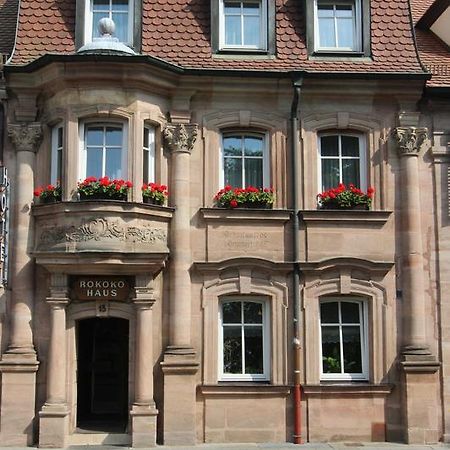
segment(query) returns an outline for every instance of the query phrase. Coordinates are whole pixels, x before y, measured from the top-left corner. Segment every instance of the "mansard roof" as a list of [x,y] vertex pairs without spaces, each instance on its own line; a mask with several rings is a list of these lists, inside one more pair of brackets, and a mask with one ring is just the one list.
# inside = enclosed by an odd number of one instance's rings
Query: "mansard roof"
[[441,15],[450,7],[448,0],[411,0],[412,11],[415,27],[416,41],[420,59],[425,67],[432,75],[431,79],[427,81],[427,87],[443,87],[450,86],[450,49],[447,44],[440,39],[430,28]]
[[[142,23],[142,53],[185,68],[273,71],[289,71],[379,73],[422,73],[423,69],[418,59],[413,39],[411,19],[408,2],[401,0],[371,0],[371,58],[309,58],[306,44],[306,26],[304,2],[289,0],[275,0],[276,40],[276,55],[271,57],[234,56],[220,57],[213,55],[211,45],[210,0],[143,0]],[[45,0],[22,0],[21,4],[16,47],[11,64],[20,65],[27,64],[45,54],[73,54],[75,50],[75,0],[56,0],[50,3]]]

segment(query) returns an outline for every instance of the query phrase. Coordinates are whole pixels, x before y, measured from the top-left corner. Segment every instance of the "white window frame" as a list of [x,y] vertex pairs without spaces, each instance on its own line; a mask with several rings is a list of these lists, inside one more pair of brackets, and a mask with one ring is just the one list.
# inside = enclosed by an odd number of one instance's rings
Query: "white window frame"
[[[52,127],[51,134],[51,183],[54,185],[61,182],[62,168],[63,163],[64,141],[64,128],[62,123],[59,123]],[[60,147],[58,144],[58,136],[60,132],[62,136],[62,143]],[[58,165],[59,167],[60,176],[58,178]]]
[[[234,50],[257,51],[267,51],[267,33],[268,27],[267,0],[259,0],[261,12],[259,24],[259,45],[226,45],[225,36],[226,36],[225,23],[225,16],[224,3],[228,0],[219,0],[219,50]],[[246,3],[246,0],[230,0],[232,2],[241,4]],[[241,17],[241,31],[243,37],[243,27],[242,14]],[[247,0],[250,3],[257,3],[258,0]]]
[[[145,162],[144,154],[148,152],[148,164],[147,168],[148,174],[148,179],[149,180],[145,181],[144,176],[144,171],[142,174],[145,183],[155,182],[155,127],[145,124],[144,126],[143,149],[143,169],[144,167],[144,160]],[[146,134],[148,142],[148,147],[144,147],[145,138]]]
[[[270,355],[271,351],[270,318],[270,305],[267,299],[260,297],[232,296],[227,296],[220,299],[219,303],[218,330],[218,381],[270,381]],[[243,303],[248,302],[258,303],[262,305],[262,316],[263,358],[263,374],[234,374],[224,373],[223,362],[223,330],[222,305],[229,302],[239,302]],[[245,371],[244,356],[245,349],[244,340],[243,341],[241,358],[243,371]],[[240,323],[241,328],[242,338],[244,326]],[[243,307],[241,309],[243,316]]]
[[[319,350],[320,356],[319,360],[320,368],[320,381],[329,381],[333,380],[338,381],[344,380],[349,381],[367,381],[369,378],[369,341],[368,336],[369,332],[368,319],[368,303],[366,299],[360,297],[342,296],[334,297],[321,297],[319,304],[319,315],[318,319],[319,325]],[[320,305],[324,303],[355,303],[359,305],[360,317],[361,357],[362,369],[362,373],[323,373],[322,348],[322,326],[335,326],[338,324],[332,324],[322,325],[320,314],[321,310]],[[341,363],[343,362],[342,327],[346,325],[342,323],[339,307],[339,322],[340,344],[340,350]],[[344,369],[343,364],[341,364],[342,371]],[[347,324],[353,326],[356,324]]]
[[[85,10],[84,25],[85,23],[84,43],[92,42],[93,38],[93,25],[96,26],[96,24],[93,24],[93,0],[85,0]],[[134,25],[134,0],[128,0],[128,34],[127,41],[123,43],[131,46],[133,45]],[[109,0],[110,4],[109,14],[108,17],[111,18],[112,12],[112,0]]]
[[[342,177],[343,173],[342,168],[342,161],[348,159],[359,159],[360,178],[358,187],[362,190],[367,190],[367,168],[366,143],[363,135],[355,133],[328,132],[318,134],[318,192],[322,192],[324,190],[322,180],[322,160],[327,159],[339,159],[339,183],[342,183]],[[345,136],[358,138],[359,148],[359,157],[342,156],[342,136]],[[322,156],[321,146],[322,146],[321,138],[328,136],[338,136],[338,149],[339,151],[338,156]]]
[[[83,180],[87,177],[92,176],[92,174],[86,174],[87,156],[87,150],[85,140],[86,127],[99,126],[105,127],[110,126],[115,127],[122,126],[122,152],[121,159],[123,179],[128,179],[127,165],[128,149],[128,124],[124,121],[111,121],[93,120],[91,121],[85,121],[80,123],[79,132],[79,139],[80,143],[79,152],[80,157],[79,160],[79,180]],[[103,164],[102,173],[104,174],[105,159],[103,157],[102,166]]]
[[[247,136],[255,136],[263,139],[263,154],[262,158],[263,162],[263,188],[270,188],[270,172],[269,149],[268,145],[269,139],[268,133],[263,133],[255,131],[249,131],[237,130],[235,131],[227,131],[221,133],[220,143],[219,162],[220,177],[219,180],[221,188],[223,188],[225,184],[225,176],[224,172],[225,168],[224,161],[225,157],[224,152],[224,146],[223,141],[225,137],[238,136],[242,137]],[[249,184],[245,182],[245,165],[242,163],[242,186],[232,186],[235,187],[240,187],[245,188]]]
[[[358,52],[362,51],[362,25],[361,4],[361,0],[314,0],[314,51],[333,52]],[[341,47],[337,46],[333,47],[324,47],[320,46],[319,20],[318,15],[318,6],[320,3],[324,4],[333,5],[334,9],[336,5],[351,5],[353,13],[353,28],[354,38],[353,47]],[[336,43],[338,44],[336,20],[335,23],[335,35]]]

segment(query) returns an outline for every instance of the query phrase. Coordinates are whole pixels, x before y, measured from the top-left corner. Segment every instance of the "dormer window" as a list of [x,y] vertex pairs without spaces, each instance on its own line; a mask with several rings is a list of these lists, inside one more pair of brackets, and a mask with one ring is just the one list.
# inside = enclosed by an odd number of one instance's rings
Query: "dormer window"
[[99,20],[105,17],[113,20],[115,25],[115,31],[114,36],[122,43],[132,44],[132,30],[133,26],[132,21],[132,0],[90,0],[90,4],[87,10],[89,16],[86,21],[86,42],[90,42],[93,38],[100,37],[98,26]]

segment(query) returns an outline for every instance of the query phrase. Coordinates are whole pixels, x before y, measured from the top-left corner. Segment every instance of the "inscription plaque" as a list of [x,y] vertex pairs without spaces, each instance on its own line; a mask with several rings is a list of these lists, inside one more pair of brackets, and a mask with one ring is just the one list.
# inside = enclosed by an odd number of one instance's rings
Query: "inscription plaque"
[[74,279],[72,286],[74,297],[78,300],[89,301],[93,300],[100,301],[126,301],[129,296],[131,287],[128,279],[124,277],[94,276],[83,276]]

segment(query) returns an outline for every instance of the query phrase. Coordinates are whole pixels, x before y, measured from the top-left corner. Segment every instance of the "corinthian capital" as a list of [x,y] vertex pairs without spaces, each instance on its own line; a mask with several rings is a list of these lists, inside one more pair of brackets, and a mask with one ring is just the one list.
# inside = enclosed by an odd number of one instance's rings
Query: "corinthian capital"
[[42,138],[42,126],[38,123],[23,123],[19,124],[8,124],[8,135],[10,139],[17,151],[21,151],[36,152]]
[[197,137],[198,129],[198,124],[167,124],[164,130],[164,136],[168,146],[172,152],[178,152],[191,153]]
[[422,145],[427,137],[427,128],[405,127],[398,127],[392,132],[397,141],[398,145],[398,149],[400,156],[405,155],[411,155],[418,154]]

